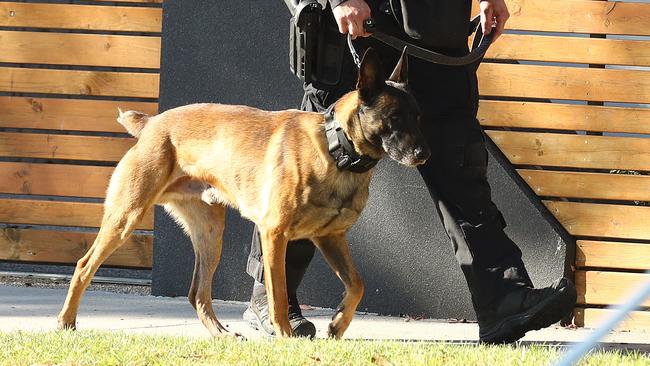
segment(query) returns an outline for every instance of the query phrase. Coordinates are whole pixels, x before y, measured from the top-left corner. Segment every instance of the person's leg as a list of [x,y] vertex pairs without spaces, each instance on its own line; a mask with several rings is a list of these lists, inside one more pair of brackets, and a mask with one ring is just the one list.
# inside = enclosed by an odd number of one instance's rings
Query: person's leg
[[[305,337],[315,337],[315,326],[302,316],[296,292],[299,285],[313,257],[315,247],[310,241],[306,240],[291,241],[287,247],[286,266],[287,289],[289,304],[289,316],[290,324],[295,335]],[[266,291],[263,281],[263,272],[264,268],[261,259],[262,254],[260,236],[256,226],[253,234],[247,266],[247,273],[255,279],[252,292],[250,304],[244,314],[244,318],[254,328],[270,336],[276,334],[270,322]]]
[[[314,245],[308,240],[299,240],[288,243],[285,266],[287,283],[287,291],[289,303],[289,316],[290,324],[295,335],[303,337],[315,337],[315,326],[302,315],[297,297],[297,290],[313,257],[315,249]],[[251,302],[243,317],[256,329],[270,336],[276,334],[270,322],[269,311],[266,289],[263,282],[263,272],[264,268],[261,259],[262,254],[260,237],[257,227],[255,227],[251,244],[251,251],[249,255],[247,266],[247,272],[255,280],[251,296]]]
[[453,68],[429,65],[414,61],[411,67],[412,90],[423,111],[423,129],[433,151],[430,160],[419,169],[432,195],[444,226],[452,242],[456,256],[468,284],[479,323],[481,341],[493,343],[510,342],[520,338],[529,330],[545,327],[559,320],[570,311],[575,303],[575,288],[568,280],[562,279],[545,289],[535,290],[521,258],[521,252],[517,246],[504,232],[505,222],[500,212],[491,200],[491,191],[487,178],[487,152],[485,147],[484,134],[476,118],[478,95],[475,73],[465,68]]

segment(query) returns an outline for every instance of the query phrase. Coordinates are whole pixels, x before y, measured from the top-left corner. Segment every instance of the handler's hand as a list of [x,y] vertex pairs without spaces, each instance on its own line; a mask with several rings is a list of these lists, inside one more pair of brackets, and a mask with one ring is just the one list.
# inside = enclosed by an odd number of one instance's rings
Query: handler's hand
[[343,34],[350,34],[353,39],[357,37],[367,37],[371,35],[364,30],[364,21],[371,17],[371,12],[369,7],[364,0],[347,0],[334,8],[333,13],[339,28],[339,31]]
[[[480,0],[480,6],[481,14],[480,12],[482,30],[484,34],[488,34],[494,31],[493,42],[497,40],[504,30],[505,25],[510,15],[504,0]],[[491,28],[493,24],[497,24],[495,28]]]

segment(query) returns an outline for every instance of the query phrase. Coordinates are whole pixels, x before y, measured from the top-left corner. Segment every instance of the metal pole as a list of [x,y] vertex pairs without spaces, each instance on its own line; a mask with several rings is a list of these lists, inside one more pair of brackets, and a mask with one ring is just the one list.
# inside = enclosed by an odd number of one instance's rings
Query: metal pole
[[[628,313],[638,308],[646,298],[650,297],[650,278],[621,306],[616,308],[616,311],[607,319],[584,341],[572,347],[556,364],[556,366],[570,366],[575,364],[586,354],[612,329],[625,318]],[[650,274],[650,270],[645,273]]]

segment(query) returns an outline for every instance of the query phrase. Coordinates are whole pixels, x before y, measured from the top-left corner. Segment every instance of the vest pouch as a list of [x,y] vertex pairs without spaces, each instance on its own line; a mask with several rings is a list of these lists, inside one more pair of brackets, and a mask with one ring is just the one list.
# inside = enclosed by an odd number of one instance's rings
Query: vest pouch
[[309,83],[314,81],[315,67],[317,52],[318,31],[319,27],[322,8],[316,0],[301,0],[296,8],[294,16],[290,19],[289,54],[289,59],[290,69],[298,78],[304,82]]
[[345,37],[340,34],[332,13],[328,11],[323,11],[319,3],[315,0],[301,0],[296,8],[295,14],[290,20],[290,37],[289,58],[291,71],[304,83],[315,83],[320,87],[335,86],[340,82],[344,53],[346,49]]

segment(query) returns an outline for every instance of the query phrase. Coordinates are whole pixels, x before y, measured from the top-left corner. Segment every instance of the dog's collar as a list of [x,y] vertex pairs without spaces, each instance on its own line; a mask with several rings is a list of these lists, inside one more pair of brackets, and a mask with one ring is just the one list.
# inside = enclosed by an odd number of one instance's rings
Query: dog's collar
[[334,113],[334,103],[325,111],[325,130],[328,143],[328,147],[329,153],[336,162],[337,168],[341,170],[347,170],[356,173],[364,173],[370,170],[377,164],[378,160],[365,155],[360,155],[354,148],[351,142],[345,134],[340,124],[336,119]]

